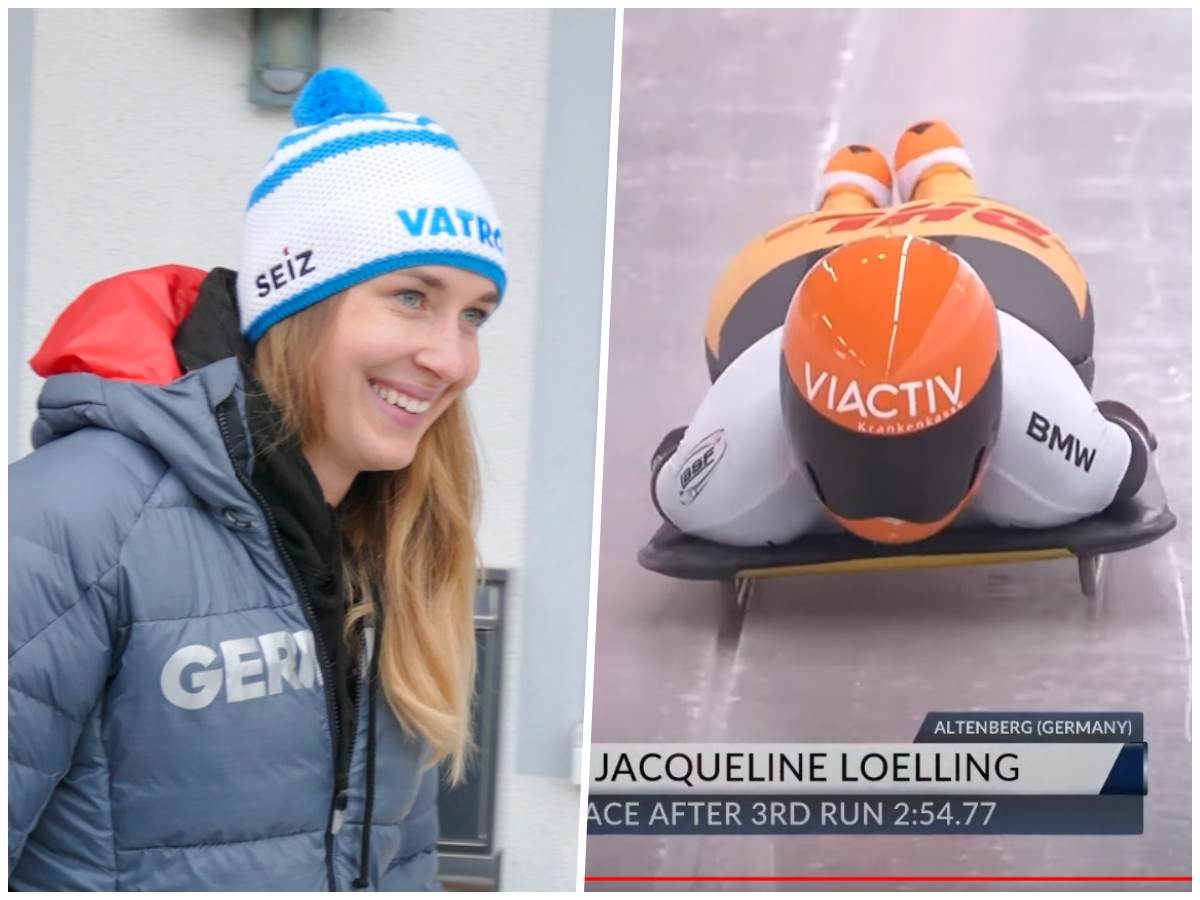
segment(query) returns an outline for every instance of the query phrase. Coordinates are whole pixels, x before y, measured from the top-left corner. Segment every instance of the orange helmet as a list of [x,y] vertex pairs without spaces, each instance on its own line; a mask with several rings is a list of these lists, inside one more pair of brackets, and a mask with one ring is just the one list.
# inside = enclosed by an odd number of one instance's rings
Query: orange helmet
[[1001,368],[997,313],[986,287],[968,263],[939,244],[910,234],[863,239],[834,249],[807,273],[792,298],[783,331],[782,404],[793,445],[826,509],[848,530],[870,541],[906,543],[933,536],[957,516],[977,488],[998,428],[1001,403]]

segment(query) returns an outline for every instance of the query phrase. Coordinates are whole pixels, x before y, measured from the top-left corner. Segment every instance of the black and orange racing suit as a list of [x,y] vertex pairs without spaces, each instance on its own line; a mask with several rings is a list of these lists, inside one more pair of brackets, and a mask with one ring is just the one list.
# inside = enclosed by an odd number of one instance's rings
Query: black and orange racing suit
[[734,546],[785,542],[809,532],[838,530],[819,502],[789,442],[781,411],[779,367],[781,327],[798,282],[830,249],[861,238],[886,234],[914,234],[943,244],[972,266],[986,285],[999,312],[1003,386],[1001,423],[982,487],[956,524],[989,522],[995,525],[1046,528],[1088,517],[1141,487],[1149,451],[1145,435],[1126,421],[1111,421],[1092,399],[1094,322],[1089,287],[1081,269],[1058,236],[1022,210],[980,196],[958,196],[946,199],[921,200],[889,208],[807,213],[752,241],[727,267],[715,290],[705,329],[706,353],[713,384],[673,453],[657,460],[653,499],[663,516],[685,532]]

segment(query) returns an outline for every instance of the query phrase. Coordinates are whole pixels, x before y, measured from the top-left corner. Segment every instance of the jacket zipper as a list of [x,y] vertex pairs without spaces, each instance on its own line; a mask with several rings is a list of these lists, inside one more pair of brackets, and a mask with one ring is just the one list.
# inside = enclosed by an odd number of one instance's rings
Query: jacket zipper
[[238,480],[256,501],[264,513],[272,543],[284,562],[294,588],[302,600],[302,609],[313,636],[322,677],[328,717],[331,724],[332,752],[334,771],[334,793],[331,801],[325,837],[327,877],[330,891],[337,891],[333,858],[334,823],[340,793],[346,788],[338,784],[339,719],[335,696],[336,686],[327,662],[327,654],[308,593],[293,561],[284,546],[272,514],[268,506],[234,458],[226,411],[223,404],[217,406],[216,415],[225,446]]
[[[344,815],[348,800],[348,786],[350,766],[353,759],[353,753],[356,740],[357,720],[362,711],[361,702],[361,692],[363,676],[354,677],[354,699],[353,708],[355,712],[353,724],[355,727],[350,731],[348,744],[344,761],[346,766],[345,783],[337,784],[337,774],[335,770],[335,807]],[[335,814],[335,822],[332,830],[336,833],[341,828],[342,820],[337,819]],[[342,797],[342,806],[337,808],[338,797]]]

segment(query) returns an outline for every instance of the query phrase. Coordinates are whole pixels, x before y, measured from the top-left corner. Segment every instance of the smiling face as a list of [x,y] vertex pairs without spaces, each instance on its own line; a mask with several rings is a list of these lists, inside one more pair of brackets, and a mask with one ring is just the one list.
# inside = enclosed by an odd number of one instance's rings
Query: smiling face
[[353,286],[336,302],[312,364],[324,415],[319,437],[305,445],[304,451],[330,503],[337,504],[359,472],[400,470],[411,464],[423,434],[475,379],[479,366],[477,331],[498,303],[495,285],[487,278],[464,270],[443,266],[424,266],[394,271]]

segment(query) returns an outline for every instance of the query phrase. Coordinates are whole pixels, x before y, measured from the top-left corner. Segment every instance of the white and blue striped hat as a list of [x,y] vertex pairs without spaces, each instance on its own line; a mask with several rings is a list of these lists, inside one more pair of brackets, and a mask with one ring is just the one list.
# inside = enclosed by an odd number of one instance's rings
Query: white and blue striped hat
[[242,331],[253,344],[275,323],[355,284],[397,269],[423,265],[446,265],[468,270],[493,280],[501,297],[506,286],[502,227],[487,190],[450,135],[427,116],[389,112],[381,95],[349,69],[330,68],[315,74],[296,101],[292,114],[297,127],[280,142],[253,190],[247,208],[237,288]]

